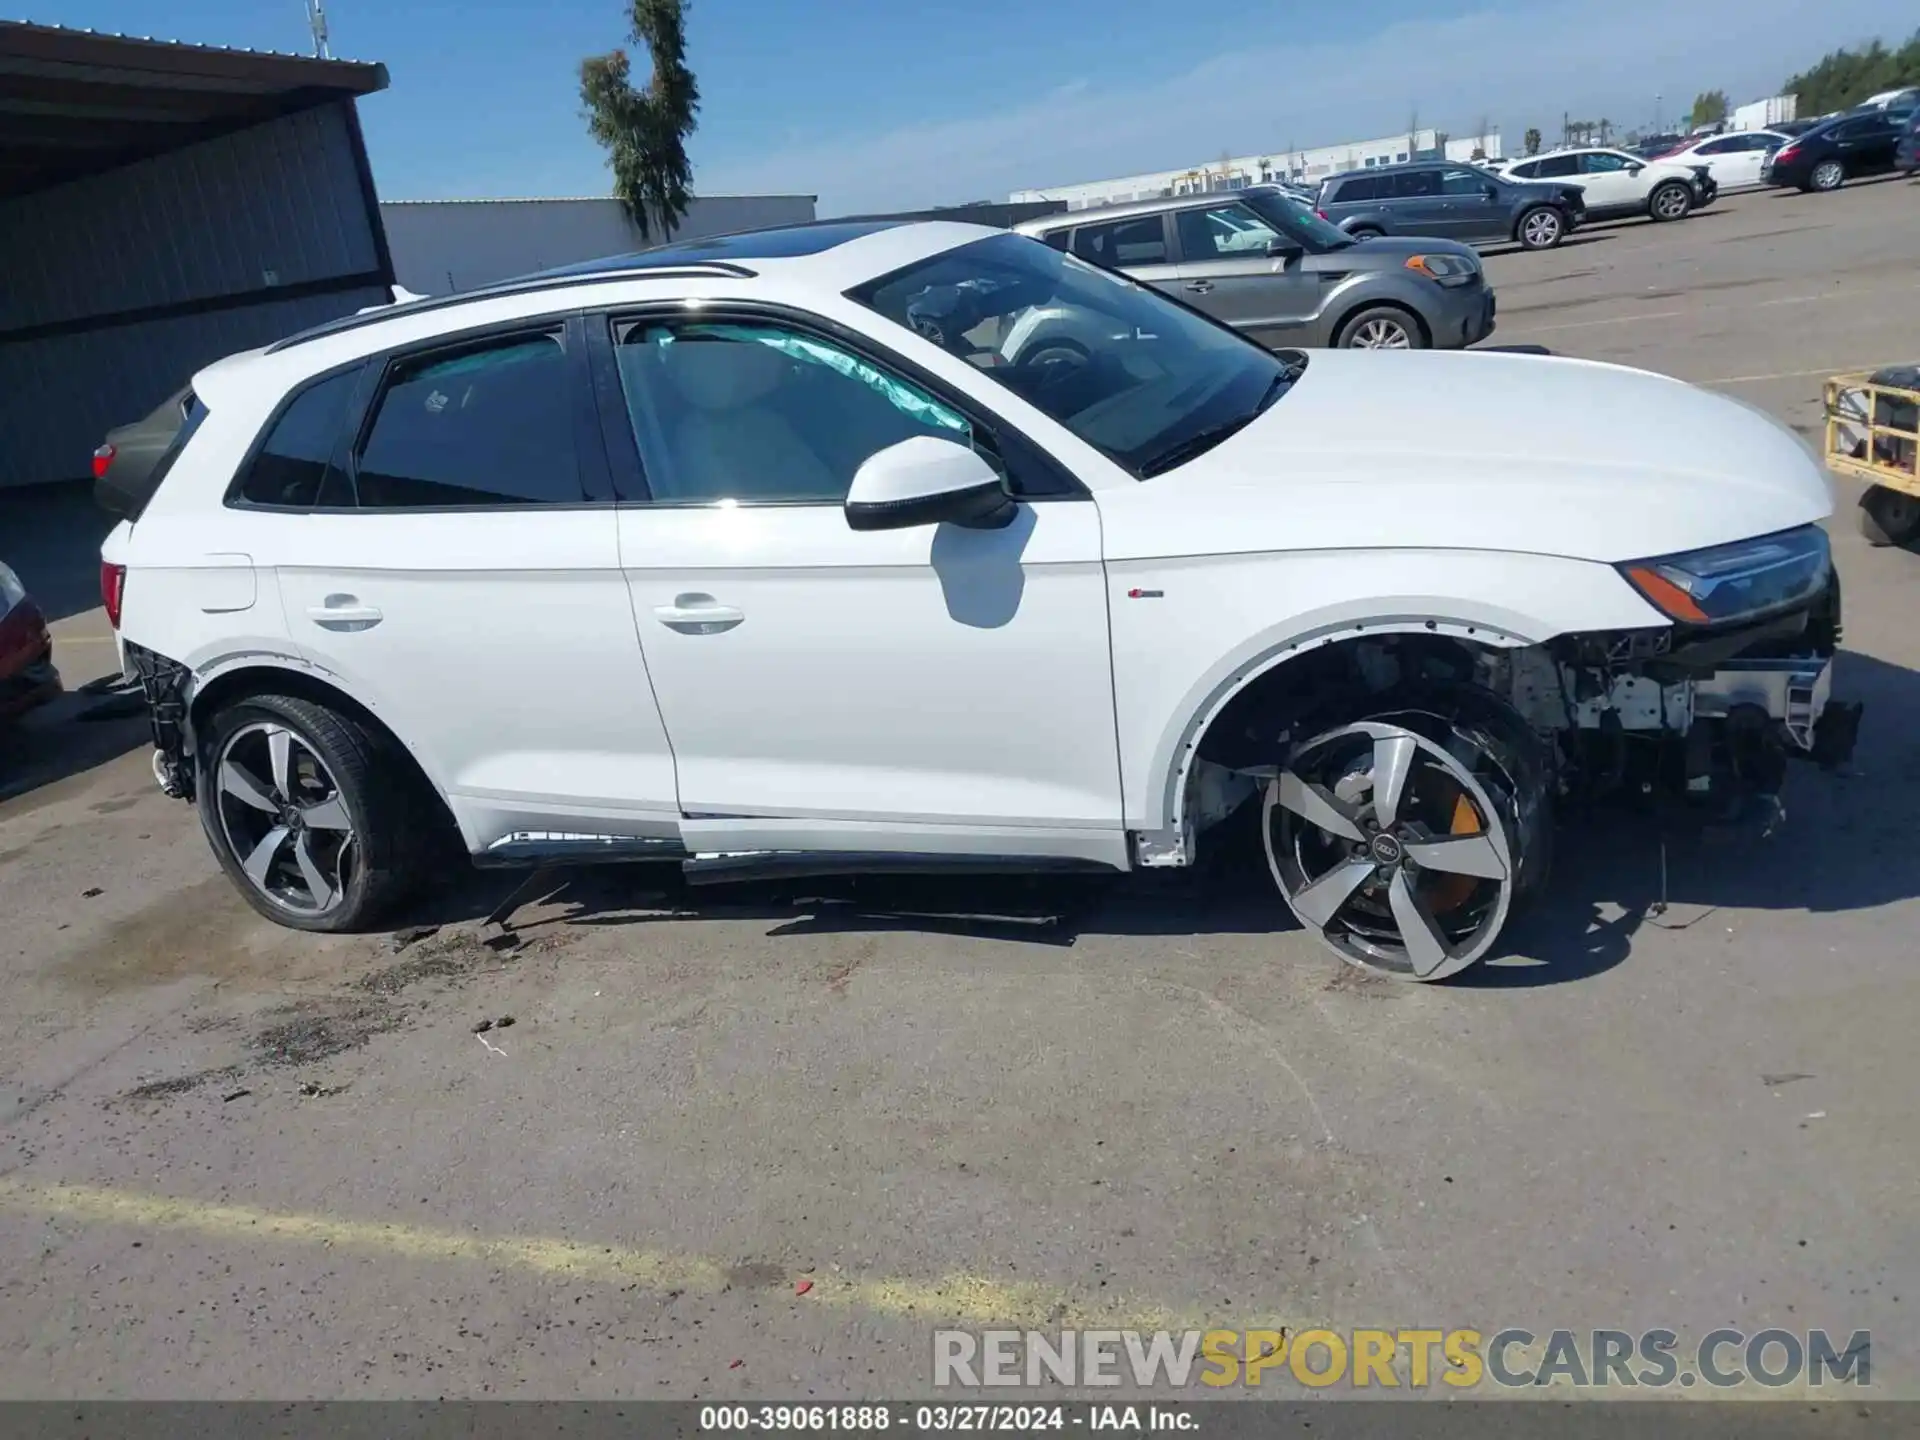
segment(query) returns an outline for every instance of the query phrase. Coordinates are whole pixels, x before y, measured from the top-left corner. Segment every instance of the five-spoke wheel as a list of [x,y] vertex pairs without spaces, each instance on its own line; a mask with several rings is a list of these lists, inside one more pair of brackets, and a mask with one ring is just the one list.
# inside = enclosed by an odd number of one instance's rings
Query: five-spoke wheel
[[353,862],[353,824],[337,781],[312,745],[286,726],[260,720],[232,731],[221,745],[213,771],[219,823],[247,882],[270,904],[309,915],[322,915],[342,903]]
[[1447,978],[1483,957],[1495,943],[1531,875],[1522,875],[1526,849],[1536,836],[1542,804],[1527,766],[1517,764],[1497,738],[1479,727],[1450,724],[1436,716],[1394,717],[1352,723],[1321,734],[1298,748],[1267,787],[1264,832],[1269,865],[1278,887],[1302,925],[1355,965],[1399,978],[1431,981]]

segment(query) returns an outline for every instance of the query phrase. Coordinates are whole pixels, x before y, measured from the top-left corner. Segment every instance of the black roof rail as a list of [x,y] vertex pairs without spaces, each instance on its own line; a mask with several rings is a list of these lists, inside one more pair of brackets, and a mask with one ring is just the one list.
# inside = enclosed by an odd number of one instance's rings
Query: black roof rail
[[492,284],[453,294],[394,303],[336,319],[282,338],[265,348],[270,355],[317,339],[348,332],[403,316],[452,308],[472,302],[600,283],[640,279],[755,278],[757,272],[741,265],[724,262],[701,262],[664,265],[611,262],[604,268],[550,272]]

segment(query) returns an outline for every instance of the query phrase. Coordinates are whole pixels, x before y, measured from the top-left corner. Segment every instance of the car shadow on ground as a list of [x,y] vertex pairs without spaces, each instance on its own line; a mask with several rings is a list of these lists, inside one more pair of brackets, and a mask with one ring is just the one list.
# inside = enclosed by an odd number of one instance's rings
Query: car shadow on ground
[[[1625,963],[1645,930],[1686,930],[1724,909],[1835,912],[1873,908],[1920,896],[1920,852],[1904,841],[1920,783],[1920,749],[1902,728],[1902,716],[1920,714],[1920,673],[1849,652],[1839,662],[1835,694],[1867,703],[1856,762],[1837,773],[1795,763],[1784,793],[1786,820],[1770,839],[1753,827],[1716,831],[1682,819],[1614,811],[1563,819],[1549,889],[1491,962],[1469,969],[1454,983],[1485,988],[1527,988],[1585,980]],[[1253,806],[1213,833],[1199,868],[1122,876],[1012,877],[865,876],[694,887],[669,863],[557,871],[528,887],[523,876],[477,873],[423,904],[408,920],[412,925],[468,922],[489,916],[521,886],[526,892],[502,912],[495,938],[510,945],[515,932],[558,926],[618,926],[729,919],[767,922],[770,937],[883,931],[960,934],[1059,948],[1088,935],[1194,937],[1280,933],[1298,930],[1269,880]]]
[[89,687],[63,694],[11,723],[0,722],[0,816],[39,805],[54,793],[47,788],[151,743],[152,730],[138,696],[125,696],[104,688],[96,692]]

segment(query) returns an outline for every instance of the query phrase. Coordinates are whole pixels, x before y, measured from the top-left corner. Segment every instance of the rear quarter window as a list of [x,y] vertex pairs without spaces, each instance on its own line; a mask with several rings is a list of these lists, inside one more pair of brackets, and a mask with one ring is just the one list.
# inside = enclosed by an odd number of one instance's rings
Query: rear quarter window
[[1337,183],[1328,203],[1351,203],[1361,201],[1372,201],[1381,197],[1384,181],[1378,177],[1357,177]]

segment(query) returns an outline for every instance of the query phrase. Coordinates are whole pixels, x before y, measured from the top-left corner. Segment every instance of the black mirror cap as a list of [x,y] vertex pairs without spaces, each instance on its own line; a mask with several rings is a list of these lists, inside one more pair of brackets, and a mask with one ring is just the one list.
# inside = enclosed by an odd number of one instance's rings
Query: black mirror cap
[[1266,253],[1269,257],[1289,261],[1300,259],[1305,255],[1305,248],[1297,242],[1286,238],[1277,238],[1269,242]]
[[858,531],[877,531],[949,523],[976,529],[999,529],[1011,523],[1017,513],[1017,503],[998,478],[962,489],[889,501],[846,501],[843,508],[849,528]]

